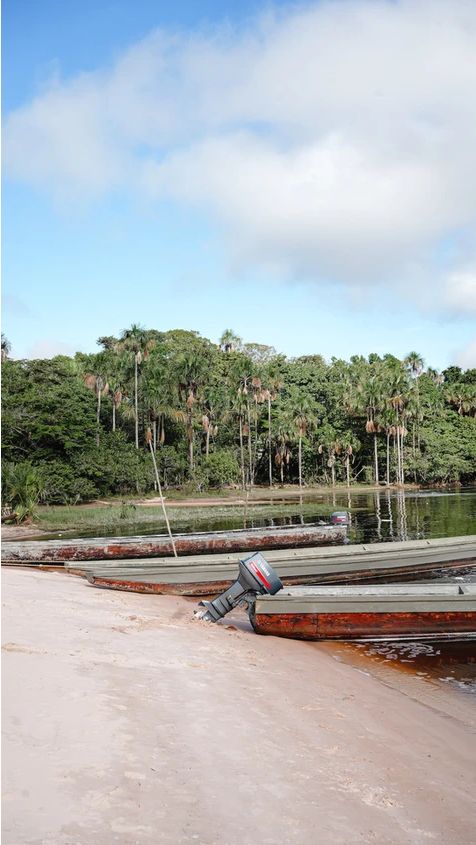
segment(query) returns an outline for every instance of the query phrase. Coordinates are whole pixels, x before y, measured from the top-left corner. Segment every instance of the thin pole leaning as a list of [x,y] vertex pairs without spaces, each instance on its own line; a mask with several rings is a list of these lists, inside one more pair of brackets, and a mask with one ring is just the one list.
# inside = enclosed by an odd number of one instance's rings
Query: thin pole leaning
[[164,516],[168,532],[171,542],[173,550],[174,556],[178,557],[173,536],[171,530],[169,521],[165,506],[161,485],[154,452],[152,443],[150,439],[148,441],[152,457],[155,472],[156,480],[159,491],[160,498]]

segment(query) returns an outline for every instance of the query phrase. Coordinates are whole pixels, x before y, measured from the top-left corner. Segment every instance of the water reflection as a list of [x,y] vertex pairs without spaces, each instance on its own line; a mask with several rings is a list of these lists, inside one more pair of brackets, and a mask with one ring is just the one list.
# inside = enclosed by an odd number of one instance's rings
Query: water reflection
[[[375,491],[361,491],[342,490],[319,494],[302,492],[299,497],[282,496],[269,503],[258,503],[247,497],[242,506],[232,505],[209,509],[205,517],[201,509],[189,510],[187,518],[177,523],[175,530],[180,532],[226,530],[277,525],[305,524],[328,520],[330,510],[349,510],[351,517],[349,541],[355,543],[387,542],[392,541],[463,535],[476,533],[476,490],[472,488],[450,492],[437,490],[419,491],[400,491],[384,489]],[[164,530],[162,522],[152,523],[136,523],[123,528],[116,524],[109,529],[101,529],[101,535],[127,536],[133,534],[155,534]],[[281,516],[270,517],[268,504],[282,506],[285,511]],[[98,528],[91,532],[71,532],[62,536],[98,536]],[[180,518],[180,513],[174,512],[174,519]]]
[[469,637],[465,639],[435,641],[427,642],[423,641],[401,642],[373,642],[362,644],[356,644],[350,647],[366,654],[375,661],[381,663],[393,663],[395,668],[406,669],[423,678],[446,684],[451,687],[470,694],[476,694],[476,637]]

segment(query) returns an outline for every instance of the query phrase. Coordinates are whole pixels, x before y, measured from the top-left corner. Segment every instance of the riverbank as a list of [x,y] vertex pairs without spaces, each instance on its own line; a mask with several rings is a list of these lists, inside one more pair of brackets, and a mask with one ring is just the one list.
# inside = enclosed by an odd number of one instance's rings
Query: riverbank
[[418,845],[428,840],[438,845],[467,845],[474,833],[475,744],[476,716],[470,697],[428,683],[416,677],[387,676],[384,681],[360,666],[340,662],[334,647],[254,636],[244,614],[237,611],[216,627],[193,620],[194,603],[178,597],[133,595],[97,590],[65,574],[7,570],[3,570],[4,744],[4,844],[116,845],[186,845],[251,845],[257,841],[273,845],[355,844]]
[[[370,485],[356,485],[350,488],[342,485],[334,487],[319,486],[296,489],[296,485],[286,485],[282,487],[254,487],[245,494],[242,490],[228,489],[217,491],[215,496],[209,493],[191,496],[177,490],[166,491],[165,502],[172,528],[179,531],[192,522],[219,520],[251,519],[261,517],[272,519],[285,517],[293,504],[299,505],[299,511],[304,516],[316,513],[316,502],[321,498],[320,513],[326,518],[337,506],[334,501],[326,502],[326,498],[368,493],[393,491],[400,488],[378,488]],[[117,499],[101,500],[92,503],[71,505],[38,506],[36,520],[27,524],[2,524],[3,540],[27,539],[56,532],[79,531],[83,532],[102,531],[108,532],[115,528],[125,533],[133,533],[135,528],[156,525],[158,531],[165,530],[165,523],[160,497],[151,496],[144,498],[133,498],[122,501]],[[413,485],[407,485],[406,490],[418,489]],[[351,509],[350,503],[346,500],[346,509]]]
[[[307,488],[299,495],[294,488],[269,491],[265,488],[255,488],[250,499],[240,498],[236,491],[228,497],[203,495],[186,498],[166,498],[166,507],[174,533],[223,530],[279,524],[296,524],[326,520],[334,510],[348,510],[352,518],[353,542],[374,542],[384,540],[462,535],[473,532],[476,515],[476,488],[421,489],[409,486],[403,493],[396,488],[382,489],[358,486],[350,488]],[[127,501],[103,500],[91,504],[64,506],[39,506],[37,522],[26,525],[2,525],[3,540],[18,540],[36,537],[127,536],[166,532],[163,510],[157,497]]]
[[[127,500],[127,502],[105,501],[81,505],[38,506],[36,519],[34,523],[16,525],[2,524],[2,536],[4,540],[24,539],[60,531],[65,532],[77,530],[82,532],[118,529],[122,532],[132,532],[154,525],[158,532],[167,530],[159,496],[146,499]],[[256,493],[248,499],[244,497],[190,498],[176,499],[165,497],[165,503],[171,526],[176,531],[182,530],[192,522],[205,522],[215,520],[240,520],[261,517],[272,519],[285,517],[293,503],[298,504],[300,512],[305,516],[316,512],[316,504],[308,499],[314,499],[320,495],[315,491],[307,491],[300,496],[290,495],[284,491],[280,495],[260,496]],[[336,507],[323,501],[319,508],[322,516],[327,517]]]

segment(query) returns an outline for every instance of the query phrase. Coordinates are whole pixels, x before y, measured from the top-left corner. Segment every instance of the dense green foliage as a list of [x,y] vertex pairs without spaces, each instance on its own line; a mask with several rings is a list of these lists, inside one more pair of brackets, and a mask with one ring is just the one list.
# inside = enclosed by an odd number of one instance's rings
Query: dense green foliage
[[36,475],[40,499],[53,503],[84,501],[111,494],[143,493],[154,489],[154,472],[145,437],[151,439],[164,486],[189,486],[192,491],[232,484],[247,486],[265,483],[424,483],[471,482],[476,478],[476,371],[451,367],[441,374],[425,368],[420,357],[412,351],[403,362],[390,355],[327,362],[319,355],[289,359],[260,344],[244,344],[228,329],[217,346],[194,332],[178,330],[162,333],[133,325],[118,338],[104,336],[98,342],[102,350],[89,356],[78,352],[74,359],[59,356],[51,360],[16,361],[3,357],[3,451],[6,462]]

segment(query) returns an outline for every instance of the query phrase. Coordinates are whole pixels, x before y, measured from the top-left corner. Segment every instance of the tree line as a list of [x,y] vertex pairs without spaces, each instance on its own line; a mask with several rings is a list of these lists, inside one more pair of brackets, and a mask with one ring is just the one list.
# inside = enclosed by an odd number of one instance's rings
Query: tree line
[[161,332],[134,324],[118,337],[105,336],[98,339],[99,352],[44,360],[11,360],[8,341],[2,337],[3,417],[3,450],[7,476],[35,474],[44,502],[88,501],[102,495],[140,493],[153,489],[155,481],[150,451],[152,447],[164,487],[185,486],[195,491],[232,484],[246,488],[259,484],[383,484],[473,482],[476,476],[476,370],[450,367],[441,373],[425,365],[419,353],[411,352],[402,360],[390,355],[353,356],[349,361],[334,358],[328,363],[319,354],[290,359],[260,343],[245,343],[229,329],[216,344],[192,331],[176,330]]

